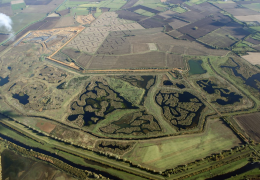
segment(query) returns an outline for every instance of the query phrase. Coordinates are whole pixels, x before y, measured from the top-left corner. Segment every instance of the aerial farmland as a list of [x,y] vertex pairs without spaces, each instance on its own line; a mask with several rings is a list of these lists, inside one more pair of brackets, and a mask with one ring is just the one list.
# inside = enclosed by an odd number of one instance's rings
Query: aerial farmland
[[260,102],[260,0],[245,1],[181,0],[30,0],[0,0],[0,169],[2,179],[32,179],[45,180],[60,179],[71,180],[100,179],[133,180],[152,179],[156,180],[243,179],[258,179],[260,175],[260,134],[259,130]]

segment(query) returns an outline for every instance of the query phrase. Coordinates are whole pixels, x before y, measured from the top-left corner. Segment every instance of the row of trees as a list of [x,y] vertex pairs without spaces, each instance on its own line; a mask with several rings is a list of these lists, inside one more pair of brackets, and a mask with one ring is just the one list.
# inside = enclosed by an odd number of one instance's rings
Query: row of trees
[[[207,163],[216,161],[220,161],[221,162],[217,164],[215,168],[221,166],[228,163],[220,160],[222,160],[226,157],[233,155],[235,154],[233,153],[239,153],[248,149],[248,145],[247,144],[245,145],[237,146],[228,150],[223,150],[222,152],[213,154],[204,158],[196,160],[187,164],[177,166],[177,167],[170,169],[165,170],[162,174],[162,175],[170,177],[173,174],[177,174],[187,170],[191,169],[195,166],[198,166]],[[250,156],[251,153],[247,153],[249,154],[246,154],[246,157]],[[213,169],[212,165],[209,169]],[[233,161],[237,160],[236,157]],[[207,170],[206,170],[202,172],[209,171]],[[242,156],[240,156],[238,157],[242,158]],[[199,172],[201,173],[200,170]]]

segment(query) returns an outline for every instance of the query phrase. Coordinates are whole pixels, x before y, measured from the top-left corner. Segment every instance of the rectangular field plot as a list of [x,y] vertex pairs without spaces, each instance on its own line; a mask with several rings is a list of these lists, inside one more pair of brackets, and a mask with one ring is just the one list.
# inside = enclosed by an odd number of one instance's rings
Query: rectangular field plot
[[197,39],[198,38],[204,36],[210,32],[211,32],[223,26],[224,24],[220,22],[214,21],[214,20],[210,18],[207,18],[200,20],[196,22],[183,27],[177,30],[184,34],[188,34],[193,37]]
[[222,121],[218,120],[208,120],[205,131],[199,134],[185,135],[177,137],[168,138],[157,140],[152,140],[144,142],[138,143],[133,150],[125,155],[124,157],[129,158],[133,163],[140,164],[145,167],[154,168],[158,170],[162,170],[173,168],[178,165],[182,165],[205,157],[210,155],[213,153],[218,153],[223,150],[227,150],[231,148],[240,144],[241,142],[236,136]]
[[251,15],[241,16],[239,15],[235,16],[235,18],[241,21],[248,22],[255,21],[260,22],[260,14],[256,15]]
[[228,47],[235,43],[236,41],[236,40],[229,38],[227,34],[222,34],[223,29],[218,29],[220,30],[217,30],[204,36],[201,38],[199,38],[199,40],[207,44],[218,47],[223,48]]
[[0,7],[0,12],[9,16],[12,16],[13,14],[12,8],[11,7],[11,3],[3,3],[5,4],[1,4]]
[[143,44],[133,44],[133,49],[132,47],[133,51],[132,49],[133,53],[137,53],[146,52],[150,50],[149,46],[147,46],[149,45],[145,43]]
[[183,34],[177,31],[178,30],[174,30],[167,33],[168,34],[173,37],[177,38],[183,35]]
[[139,10],[133,11],[135,12],[142,15],[147,16],[154,16],[155,14],[148,11],[141,9],[137,9]]
[[88,69],[95,69],[99,70],[102,69],[114,69],[113,67],[115,66],[117,62],[119,57],[117,56],[104,56],[98,55],[100,56],[93,56],[91,64],[89,65]]
[[195,11],[187,11],[187,12],[180,14],[179,14],[175,16],[186,21],[193,22],[197,21],[206,17],[207,16],[203,14]]
[[129,42],[127,38],[125,37],[127,32],[125,31],[114,31],[109,34],[103,43],[99,48],[97,51],[97,54],[102,54],[111,55],[116,54],[114,55],[123,54],[129,54],[131,51],[131,47]]
[[256,45],[260,44],[260,40],[258,40],[250,37],[246,39],[246,41],[251,43],[255,45]]
[[99,56],[93,57],[92,61],[88,69],[128,69],[132,68],[136,69],[141,68],[156,68],[165,67],[166,65],[165,60],[166,58],[165,53],[159,52],[147,52],[149,53],[133,55],[119,56]]
[[134,12],[129,11],[125,10],[119,10],[121,11],[116,11],[117,15],[118,13],[118,18],[123,19],[135,21],[139,21],[143,19],[147,18],[147,16],[141,15]]
[[259,13],[255,11],[249,10],[251,9],[241,8],[234,8],[232,9],[226,9],[226,11],[234,16],[242,16],[255,15],[259,15],[260,13]]
[[260,10],[260,3],[253,3],[249,4],[246,4],[242,5],[252,10],[259,12]]
[[179,68],[184,69],[184,61],[181,55],[171,54],[167,54],[167,67],[172,68]]
[[254,141],[259,142],[260,142],[260,127],[259,129],[260,121],[260,114],[259,112],[257,113],[248,114],[244,115],[236,116],[235,118],[242,129],[246,130],[245,131]]
[[136,3],[139,1],[137,0],[131,0],[127,1],[127,2],[123,7],[122,5],[121,9],[125,9],[130,8]]
[[134,12],[141,9],[145,11],[147,11],[151,13],[158,14],[156,13],[160,13],[160,11],[144,6],[140,5],[136,5],[138,6],[135,6],[131,8],[127,9],[130,11]]
[[177,29],[184,26],[188,24],[188,23],[177,19],[173,19],[173,21],[169,23],[170,27],[171,25],[173,29]]
[[259,64],[260,66],[260,53],[250,52],[248,52],[248,55],[241,56],[252,64],[254,65]]
[[224,34],[228,34],[238,39],[241,39],[250,34],[250,32],[246,31],[248,30],[243,29],[243,26],[237,23],[231,23],[227,25],[222,27],[223,28],[220,28],[224,30],[220,33]]

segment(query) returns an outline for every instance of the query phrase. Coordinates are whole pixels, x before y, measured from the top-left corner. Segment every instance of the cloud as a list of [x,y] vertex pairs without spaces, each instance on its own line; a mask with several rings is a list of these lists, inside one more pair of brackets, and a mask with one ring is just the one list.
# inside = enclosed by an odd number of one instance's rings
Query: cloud
[[2,13],[0,13],[0,31],[3,31],[1,32],[6,33],[10,35],[11,38],[14,34],[12,27],[13,22],[12,21],[10,17]]

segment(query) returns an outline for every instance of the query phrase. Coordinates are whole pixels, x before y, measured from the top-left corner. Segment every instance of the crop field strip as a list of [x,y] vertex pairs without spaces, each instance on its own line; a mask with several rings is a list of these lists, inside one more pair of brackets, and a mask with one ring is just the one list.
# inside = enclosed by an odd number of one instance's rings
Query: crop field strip
[[259,111],[258,113],[247,114],[243,115],[236,116],[235,118],[239,125],[245,132],[247,135],[255,141],[258,142],[260,142],[259,122],[260,118],[259,119],[260,114]]

